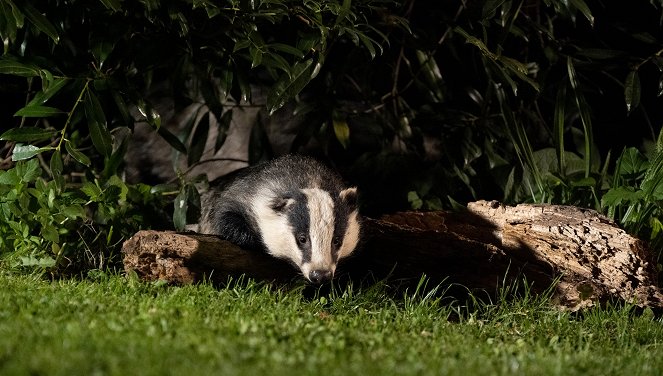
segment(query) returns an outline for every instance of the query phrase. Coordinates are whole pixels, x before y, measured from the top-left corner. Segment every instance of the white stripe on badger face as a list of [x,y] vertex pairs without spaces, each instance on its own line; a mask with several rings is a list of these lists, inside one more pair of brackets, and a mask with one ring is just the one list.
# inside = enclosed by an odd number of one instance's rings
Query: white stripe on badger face
[[283,212],[276,212],[271,206],[275,198],[269,189],[265,189],[258,192],[252,204],[252,210],[255,215],[261,234],[262,239],[268,253],[277,258],[288,259],[298,265],[302,265],[302,255],[298,248],[292,229],[288,221],[287,215]]
[[355,209],[349,216],[347,225],[346,229],[341,246],[338,253],[338,258],[339,260],[349,255],[353,252],[357,245],[359,241],[360,233],[360,225],[358,219],[358,213]]
[[330,195],[327,191],[317,188],[310,188],[300,190],[306,195],[310,221],[309,226],[309,235],[311,243],[311,257],[310,262],[299,266],[307,279],[310,272],[314,270],[330,271],[334,273],[336,266],[333,261],[332,256],[332,241],[334,234],[334,202]]

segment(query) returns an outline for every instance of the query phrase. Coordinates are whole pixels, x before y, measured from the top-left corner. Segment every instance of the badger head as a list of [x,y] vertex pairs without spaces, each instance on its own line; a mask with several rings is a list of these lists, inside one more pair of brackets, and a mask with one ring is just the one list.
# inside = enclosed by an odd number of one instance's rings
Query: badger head
[[287,260],[296,265],[307,280],[318,284],[331,280],[334,275],[338,261],[353,252],[359,240],[360,230],[357,207],[357,189],[353,187],[334,193],[318,188],[307,188],[275,196],[268,193],[259,195],[260,199],[254,205],[254,211],[262,240],[267,252],[273,256]]

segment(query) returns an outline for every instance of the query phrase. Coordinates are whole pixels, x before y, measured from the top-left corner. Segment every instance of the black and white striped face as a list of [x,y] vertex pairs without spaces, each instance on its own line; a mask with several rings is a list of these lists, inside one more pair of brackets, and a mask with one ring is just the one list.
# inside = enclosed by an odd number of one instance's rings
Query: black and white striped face
[[319,188],[307,188],[290,193],[282,197],[274,197],[265,192],[259,195],[253,207],[264,244],[271,255],[291,261],[299,268],[305,278],[314,283],[320,283],[331,280],[339,260],[351,254],[358,243],[360,229],[356,204],[356,188],[348,188],[335,195]]

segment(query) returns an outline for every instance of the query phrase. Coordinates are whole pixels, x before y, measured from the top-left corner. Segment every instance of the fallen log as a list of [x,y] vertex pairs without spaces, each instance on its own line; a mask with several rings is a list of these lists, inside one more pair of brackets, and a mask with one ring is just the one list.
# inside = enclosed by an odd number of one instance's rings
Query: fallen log
[[[663,308],[663,296],[657,286],[657,270],[653,257],[644,242],[627,234],[615,224],[595,211],[566,206],[525,204],[512,207],[495,202],[480,201],[468,204],[468,210],[462,213],[432,212],[425,213],[409,212],[386,216],[381,219],[364,219],[364,240],[357,255],[339,265],[339,271],[352,278],[362,278],[369,274],[377,278],[418,279],[424,274],[436,283],[440,282],[467,292],[481,290],[493,295],[503,284],[514,284],[525,279],[532,293],[542,293],[554,285],[553,300],[560,306],[575,310],[617,299],[644,307]],[[244,250],[215,236],[187,233],[141,231],[125,242],[122,252],[125,269],[147,280],[163,280],[174,283],[190,283],[205,279],[223,283],[228,277],[241,275],[264,280],[289,280],[297,276],[297,271],[287,263],[264,254]]]

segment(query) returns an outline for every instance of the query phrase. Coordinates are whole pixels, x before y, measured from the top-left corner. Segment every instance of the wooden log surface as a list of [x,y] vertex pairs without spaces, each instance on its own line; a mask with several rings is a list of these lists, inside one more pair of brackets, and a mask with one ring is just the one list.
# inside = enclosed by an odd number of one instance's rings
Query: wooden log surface
[[[534,293],[544,292],[554,283],[553,300],[559,306],[575,310],[615,299],[653,308],[663,309],[663,296],[657,286],[657,271],[653,256],[645,243],[627,234],[612,222],[595,211],[566,206],[525,204],[512,207],[495,202],[479,201],[469,204],[466,212],[458,213],[438,212],[406,212],[375,219],[365,218],[363,222],[363,242],[355,255],[339,265],[339,273],[355,278],[362,278],[369,274],[377,278],[411,279],[416,280],[424,274],[436,283],[441,282],[464,291],[484,291],[492,295],[503,284],[525,279]],[[191,283],[206,278],[222,284],[230,276],[244,275],[262,280],[289,280],[296,277],[298,272],[287,263],[264,254],[245,250],[215,236],[187,233],[141,231],[125,242],[122,252],[125,269],[136,273],[145,280],[163,280],[174,283]]]

